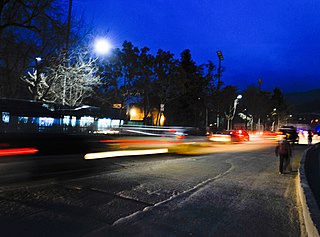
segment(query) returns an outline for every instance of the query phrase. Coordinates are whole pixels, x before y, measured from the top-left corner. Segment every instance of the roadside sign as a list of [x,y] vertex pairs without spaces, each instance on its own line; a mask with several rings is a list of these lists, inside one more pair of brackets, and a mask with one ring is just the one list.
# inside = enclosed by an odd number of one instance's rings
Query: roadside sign
[[120,104],[113,104],[113,108],[115,108],[119,109],[123,106]]
[[160,111],[163,112],[164,110],[164,104],[160,104]]

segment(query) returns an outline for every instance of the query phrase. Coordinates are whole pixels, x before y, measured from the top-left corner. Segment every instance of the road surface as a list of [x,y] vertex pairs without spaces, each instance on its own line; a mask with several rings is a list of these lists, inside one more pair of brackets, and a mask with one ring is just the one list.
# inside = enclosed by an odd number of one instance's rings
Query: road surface
[[[302,153],[307,146],[295,145],[294,150],[294,157],[292,161],[293,171],[283,175],[278,175],[278,160],[274,154],[274,142],[263,143],[251,141],[247,143],[228,145],[214,145],[197,149],[186,149],[188,155],[158,155],[138,157],[124,157],[94,160],[82,163],[72,170],[72,162],[64,167],[56,163],[52,164],[58,157],[50,157],[39,165],[39,161],[17,161],[10,163],[0,163],[0,168],[3,172],[0,190],[0,227],[2,236],[155,236],[207,236],[306,236],[301,216],[301,210],[296,191],[297,170]],[[59,157],[62,160],[76,160],[73,156]]]

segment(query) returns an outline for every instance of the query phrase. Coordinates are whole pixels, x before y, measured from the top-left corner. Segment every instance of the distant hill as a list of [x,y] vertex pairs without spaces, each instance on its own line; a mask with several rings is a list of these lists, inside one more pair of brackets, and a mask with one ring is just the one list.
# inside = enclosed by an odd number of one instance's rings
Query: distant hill
[[312,112],[320,113],[320,89],[314,89],[316,90],[312,90],[303,92],[293,92],[285,94],[285,98],[289,105],[292,105],[295,112],[305,113]]

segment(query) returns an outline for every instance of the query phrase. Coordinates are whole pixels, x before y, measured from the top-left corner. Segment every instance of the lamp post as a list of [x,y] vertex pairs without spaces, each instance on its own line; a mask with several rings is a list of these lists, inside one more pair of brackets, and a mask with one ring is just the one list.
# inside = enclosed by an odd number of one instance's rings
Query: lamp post
[[246,108],[243,110],[245,114],[245,130],[247,130],[247,109]]
[[231,121],[231,123],[234,118],[237,106],[237,104],[238,104],[240,99],[242,99],[242,95],[238,95],[236,99],[234,101],[234,108],[232,117]]
[[[218,78],[217,89],[217,93],[221,92],[220,91],[221,83],[221,61],[224,60],[222,53],[219,49],[217,52],[216,51],[219,60],[218,69]],[[219,112],[220,102],[218,98],[217,113],[217,128],[221,127],[220,126],[220,110]]]
[[277,108],[274,108],[272,114],[272,116],[277,116],[273,122],[273,126],[272,126],[274,131],[275,130],[276,130],[275,122],[276,124],[277,122],[277,128],[279,128],[279,112],[277,112]]
[[36,102],[38,99],[38,89],[40,81],[40,75],[39,68],[39,64],[42,59],[41,57],[36,57],[35,60],[35,68],[36,72],[35,76],[36,76],[35,82],[35,86],[34,99]]
[[219,60],[218,69],[218,80],[217,89],[219,92],[221,85],[221,61],[225,59],[224,58],[221,51],[220,50],[216,52]]
[[276,108],[273,109],[274,113],[275,115],[276,113],[277,119],[277,128],[278,130],[280,126],[279,122],[280,124],[279,111],[278,112]]
[[237,105],[239,102],[239,101],[242,97],[242,95],[238,95],[236,99],[234,101],[233,107],[230,108],[230,112],[228,116],[227,114],[228,121],[227,126],[228,131],[230,128],[231,126],[232,128],[232,124],[229,123],[232,122],[233,119],[235,115]]

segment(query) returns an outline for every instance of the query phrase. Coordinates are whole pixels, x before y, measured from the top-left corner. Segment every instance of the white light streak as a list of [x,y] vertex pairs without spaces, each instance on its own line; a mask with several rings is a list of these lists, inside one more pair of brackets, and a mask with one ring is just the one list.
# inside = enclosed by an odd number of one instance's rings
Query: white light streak
[[101,152],[93,153],[89,153],[84,156],[85,159],[97,159],[108,158],[126,156],[147,155],[153,154],[157,154],[168,153],[168,149],[166,148],[162,148],[164,149],[157,149],[139,150],[133,150],[115,151]]

